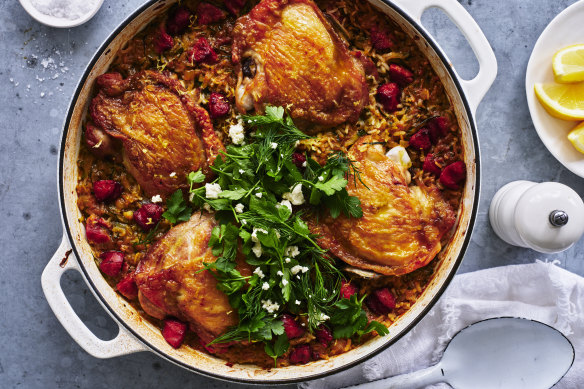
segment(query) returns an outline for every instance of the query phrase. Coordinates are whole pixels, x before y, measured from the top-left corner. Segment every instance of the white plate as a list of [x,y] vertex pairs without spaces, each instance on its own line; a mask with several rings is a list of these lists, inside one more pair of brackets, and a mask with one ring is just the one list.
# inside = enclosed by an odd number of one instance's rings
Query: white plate
[[556,51],[569,45],[580,43],[584,43],[584,0],[580,0],[566,9],[552,20],[543,32],[536,43],[529,61],[526,74],[526,89],[528,105],[533,123],[538,134],[544,144],[554,157],[568,169],[577,175],[584,178],[584,154],[579,153],[567,139],[567,133],[579,123],[575,121],[566,121],[550,116],[536,98],[534,90],[535,83],[542,82],[553,82],[552,58]]

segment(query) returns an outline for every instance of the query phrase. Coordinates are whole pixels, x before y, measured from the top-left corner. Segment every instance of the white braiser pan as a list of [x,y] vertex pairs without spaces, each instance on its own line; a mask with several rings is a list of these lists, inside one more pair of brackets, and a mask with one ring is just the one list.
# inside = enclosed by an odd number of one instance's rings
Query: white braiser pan
[[[421,297],[406,314],[391,326],[389,335],[375,338],[355,349],[327,360],[320,360],[304,365],[267,370],[251,365],[239,365],[227,366],[224,360],[184,347],[175,351],[163,338],[159,329],[148,322],[105,281],[94,260],[85,233],[77,205],[76,185],[78,180],[77,159],[82,133],[82,122],[89,103],[95,78],[106,72],[117,51],[154,18],[169,8],[176,0],[153,0],[141,7],[130,16],[113,32],[93,57],[76,90],[65,122],[60,152],[58,180],[64,235],[61,244],[42,274],[42,284],[45,295],[57,318],[75,341],[90,354],[98,358],[109,358],[144,351],[153,352],[170,361],[191,371],[215,378],[250,384],[284,384],[313,379],[344,370],[369,358],[391,345],[411,329],[428,311],[441,295],[458,268],[470,239],[470,234],[478,207],[480,175],[480,164],[476,126],[473,117],[477,107],[496,77],[497,65],[495,56],[486,38],[474,20],[456,0],[369,0],[398,24],[411,38],[416,37],[416,42],[427,57],[444,85],[454,108],[462,133],[467,176],[456,229],[450,244],[441,251],[442,261],[437,273]],[[436,7],[445,12],[465,36],[477,57],[481,69],[473,80],[464,80],[459,77],[446,56],[421,24],[422,12],[431,7]],[[94,295],[119,326],[119,334],[110,341],[99,340],[83,323],[75,313],[64,295],[60,285],[60,278],[68,270],[79,271]]]

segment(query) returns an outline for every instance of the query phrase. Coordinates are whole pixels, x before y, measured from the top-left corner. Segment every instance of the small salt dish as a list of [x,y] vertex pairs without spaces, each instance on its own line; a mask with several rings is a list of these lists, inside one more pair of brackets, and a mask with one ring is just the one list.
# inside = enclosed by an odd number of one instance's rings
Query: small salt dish
[[[104,0],[97,0],[93,9],[90,10],[78,18],[72,19],[58,17],[49,15],[42,12],[33,5],[33,0],[19,0],[22,6],[30,16],[39,22],[48,26],[59,28],[69,28],[81,25],[88,21],[96,14],[103,4]],[[69,0],[74,1],[76,0]]]

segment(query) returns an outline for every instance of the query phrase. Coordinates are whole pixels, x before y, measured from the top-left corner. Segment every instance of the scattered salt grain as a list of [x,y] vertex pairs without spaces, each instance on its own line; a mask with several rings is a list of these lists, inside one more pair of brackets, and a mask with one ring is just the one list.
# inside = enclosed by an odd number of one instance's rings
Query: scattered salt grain
[[45,59],[44,58],[41,62],[41,64],[45,70],[46,69],[51,65],[54,64],[54,60],[50,57],[49,57]]

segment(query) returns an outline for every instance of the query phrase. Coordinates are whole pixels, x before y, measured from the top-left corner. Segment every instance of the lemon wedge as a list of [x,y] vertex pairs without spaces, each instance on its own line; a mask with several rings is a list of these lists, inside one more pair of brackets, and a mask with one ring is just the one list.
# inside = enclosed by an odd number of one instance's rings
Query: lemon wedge
[[568,139],[579,152],[584,153],[584,122],[582,122],[568,134]]
[[537,83],[535,86],[535,93],[539,100],[547,111],[553,116],[566,120],[584,120],[584,83],[568,84],[547,84]]
[[578,44],[566,47],[560,50],[554,55],[552,64],[556,82],[561,83],[570,83],[584,81],[584,44]]

